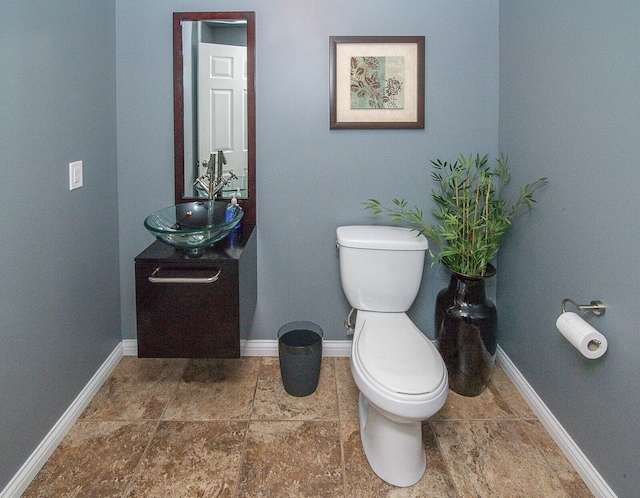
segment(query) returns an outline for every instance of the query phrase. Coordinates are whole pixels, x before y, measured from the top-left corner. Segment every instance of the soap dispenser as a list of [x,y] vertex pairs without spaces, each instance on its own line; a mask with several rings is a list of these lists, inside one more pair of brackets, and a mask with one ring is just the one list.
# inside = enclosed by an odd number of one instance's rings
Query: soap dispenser
[[[237,197],[236,199],[235,194],[233,194],[231,200],[227,206],[226,210],[225,219],[226,223],[230,221],[238,215],[238,212],[243,209],[238,205]],[[240,222],[234,227],[237,228],[240,226]]]

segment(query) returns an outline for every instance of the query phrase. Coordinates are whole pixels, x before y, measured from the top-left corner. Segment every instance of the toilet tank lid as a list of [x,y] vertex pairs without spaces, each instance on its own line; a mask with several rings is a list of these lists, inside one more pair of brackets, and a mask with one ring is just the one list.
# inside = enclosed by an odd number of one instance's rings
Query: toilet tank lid
[[339,226],[336,231],[337,239],[337,243],[341,246],[366,249],[416,251],[426,251],[428,248],[428,240],[416,231],[408,228],[392,226],[370,225]]

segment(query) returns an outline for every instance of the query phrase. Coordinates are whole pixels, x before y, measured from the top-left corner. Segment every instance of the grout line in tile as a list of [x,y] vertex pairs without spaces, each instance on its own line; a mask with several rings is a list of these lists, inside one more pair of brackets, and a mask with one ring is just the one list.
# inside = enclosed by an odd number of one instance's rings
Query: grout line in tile
[[431,419],[427,419],[426,424],[427,424],[435,439],[438,452],[442,461],[444,465],[447,476],[452,486],[456,497],[460,497],[460,493],[459,493],[448,462],[443,453],[441,445],[440,440],[431,422]]
[[244,465],[246,461],[247,455],[247,445],[249,432],[251,424],[251,420],[247,420],[246,422],[244,440],[243,442],[242,453],[238,466],[236,473],[236,478],[235,489],[231,493],[232,498],[240,498],[240,488],[243,472]]
[[337,362],[334,357],[333,361],[334,371],[334,381],[336,400],[338,415],[338,428],[340,447],[343,489],[344,498],[347,498],[347,486],[346,463],[344,448],[343,429],[342,410],[341,399],[339,391],[338,379]]
[[232,498],[240,498],[240,489],[242,481],[243,470],[247,457],[247,448],[249,433],[254,417],[255,400],[257,395],[259,381],[263,366],[263,357],[261,357],[257,371],[251,403],[251,408],[249,412],[249,417],[246,422],[245,435],[243,443],[242,453],[236,474],[237,476],[235,488],[231,494]]
[[185,362],[183,369],[176,382],[171,394],[168,399],[160,415],[159,420],[164,420],[164,416],[172,402],[174,401],[181,381],[185,373],[191,362],[191,359]]
[[251,401],[251,408],[249,412],[249,420],[254,420],[253,416],[254,414],[255,402],[258,391],[258,386],[260,378],[262,372],[263,364],[264,357],[260,357],[260,359],[258,367],[255,381],[254,385],[253,394]]
[[161,422],[166,422],[189,423],[202,423],[225,422],[250,422],[250,418],[202,418],[194,419],[181,418],[177,419],[168,419],[158,420]]
[[444,418],[438,418],[434,417],[427,420],[432,420],[440,422],[468,421],[485,421],[489,422],[510,421],[514,422],[519,421],[538,421],[538,418],[521,418],[517,417],[509,418],[470,418],[466,417],[462,418],[454,418],[450,417]]
[[134,468],[131,474],[131,478],[128,484],[126,485],[121,497],[124,498],[128,495],[135,481],[140,470],[141,465],[148,452],[153,440],[158,432],[159,427],[162,423],[162,420],[157,420],[155,427],[151,434],[146,446]]

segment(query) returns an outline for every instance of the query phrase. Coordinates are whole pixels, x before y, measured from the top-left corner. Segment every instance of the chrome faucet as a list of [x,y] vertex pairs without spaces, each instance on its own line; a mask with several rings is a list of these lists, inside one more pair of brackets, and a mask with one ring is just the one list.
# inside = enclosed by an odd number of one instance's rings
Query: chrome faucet
[[216,185],[220,185],[222,182],[223,170],[223,166],[228,163],[227,162],[226,158],[223,151],[219,149],[217,159]]
[[223,174],[223,166],[228,163],[223,151],[219,149],[218,153],[211,153],[208,161],[204,160],[202,165],[207,168],[206,173],[200,176],[195,180],[194,185],[208,194],[208,200],[214,200],[222,189],[234,179],[238,179],[233,170]]

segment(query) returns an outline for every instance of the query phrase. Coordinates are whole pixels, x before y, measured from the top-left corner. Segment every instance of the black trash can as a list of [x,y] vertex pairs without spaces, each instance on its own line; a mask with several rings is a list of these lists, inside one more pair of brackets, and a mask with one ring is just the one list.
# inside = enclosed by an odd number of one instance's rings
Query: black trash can
[[300,321],[289,323],[281,327],[278,333],[279,362],[283,384],[287,393],[293,396],[302,397],[312,394],[317,388],[321,364],[323,331],[319,326],[311,322]]

